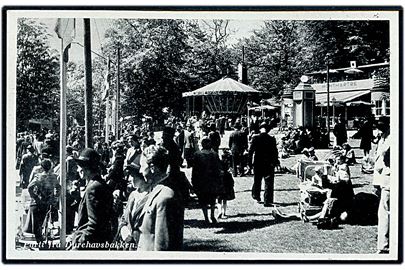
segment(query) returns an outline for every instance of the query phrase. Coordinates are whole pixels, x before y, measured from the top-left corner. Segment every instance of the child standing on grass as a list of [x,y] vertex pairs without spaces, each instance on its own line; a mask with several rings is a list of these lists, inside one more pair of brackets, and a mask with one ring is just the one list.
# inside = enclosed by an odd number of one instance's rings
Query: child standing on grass
[[226,158],[222,157],[221,165],[222,167],[222,189],[218,197],[218,206],[219,212],[217,218],[223,218],[223,219],[227,218],[226,212],[227,206],[227,201],[229,201],[235,199],[234,184],[234,180],[231,173],[229,171],[229,162],[227,162]]

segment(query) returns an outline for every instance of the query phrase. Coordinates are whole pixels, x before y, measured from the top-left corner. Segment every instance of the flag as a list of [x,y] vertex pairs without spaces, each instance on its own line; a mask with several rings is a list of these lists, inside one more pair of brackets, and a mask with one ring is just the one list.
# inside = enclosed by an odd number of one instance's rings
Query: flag
[[110,60],[108,57],[107,64],[107,68],[106,73],[104,79],[104,90],[102,96],[102,100],[105,101],[106,101],[110,94],[109,92],[110,88],[111,75],[110,72]]
[[109,95],[110,85],[111,73],[110,75],[109,71],[108,69],[104,77],[104,89],[102,97],[103,102],[104,101],[106,101]]
[[55,28],[55,31],[60,39],[62,39],[63,45],[63,52],[70,45],[73,40],[75,36],[75,19],[73,18],[58,18],[57,21]]

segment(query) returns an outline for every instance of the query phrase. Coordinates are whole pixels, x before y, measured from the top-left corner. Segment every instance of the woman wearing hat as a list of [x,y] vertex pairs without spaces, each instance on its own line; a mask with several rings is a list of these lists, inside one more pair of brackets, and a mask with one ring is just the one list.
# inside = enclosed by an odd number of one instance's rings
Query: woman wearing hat
[[209,223],[207,208],[210,206],[211,215],[210,215],[212,223],[216,223],[215,214],[215,200],[219,193],[221,186],[220,170],[221,166],[218,154],[211,149],[211,141],[208,137],[204,137],[201,142],[202,150],[195,153],[193,162],[192,177],[192,184],[202,209],[205,221]]
[[139,214],[133,228],[139,232],[138,250],[143,251],[178,251],[182,249],[184,224],[184,203],[182,191],[178,189],[177,178],[178,174],[167,173],[167,167],[169,163],[169,156],[167,150],[160,146],[152,145],[144,149],[140,162],[141,166],[140,170],[146,182],[145,191],[149,192],[145,200],[145,204]]
[[40,165],[43,171],[37,174],[28,186],[28,190],[31,198],[31,200],[28,218],[24,227],[24,232],[33,233],[38,243],[43,241],[42,230],[42,226],[48,210],[56,212],[61,187],[56,175],[52,171],[52,163],[48,158],[41,161]]
[[127,249],[132,250],[136,249],[139,238],[139,232],[136,227],[141,223],[141,219],[140,215],[148,197],[146,196],[150,193],[151,182],[146,182],[143,176],[140,172],[140,160],[139,158],[128,164],[125,168],[125,172],[128,176],[128,180],[131,182],[132,186],[135,190],[130,193],[128,200],[127,205],[121,218],[116,237],[115,236],[115,241],[123,241],[130,244]]
[[81,152],[79,157],[75,159],[78,165],[78,170],[80,177],[86,181],[86,186],[84,194],[79,205],[78,214],[78,227],[72,238],[72,249],[96,249],[95,245],[96,243],[103,244],[111,240],[111,225],[112,205],[113,201],[112,192],[100,175],[100,156],[94,149],[86,148]]

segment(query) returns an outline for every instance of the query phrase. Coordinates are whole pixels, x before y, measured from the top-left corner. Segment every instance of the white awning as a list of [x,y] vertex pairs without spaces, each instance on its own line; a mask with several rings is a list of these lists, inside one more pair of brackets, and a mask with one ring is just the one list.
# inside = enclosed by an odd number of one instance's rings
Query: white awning
[[[370,90],[366,90],[362,91],[342,92],[334,93],[330,93],[330,97],[329,102],[330,100],[330,106],[334,105],[333,104],[334,99],[335,100],[335,104],[338,104],[347,103],[355,99],[370,93]],[[316,105],[319,106],[326,106],[327,104],[327,96],[326,92],[321,94],[316,94]]]

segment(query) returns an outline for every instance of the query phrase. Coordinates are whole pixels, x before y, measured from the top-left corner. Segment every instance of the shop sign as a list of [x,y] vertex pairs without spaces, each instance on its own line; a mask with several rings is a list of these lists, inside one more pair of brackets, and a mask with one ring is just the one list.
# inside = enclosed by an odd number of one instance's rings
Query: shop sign
[[[373,79],[367,79],[363,80],[357,80],[349,81],[333,82],[329,83],[330,90],[331,92],[336,91],[352,90],[371,89],[373,86]],[[312,84],[312,87],[319,93],[326,92],[327,90],[327,85],[328,84],[325,83],[321,84]]]

